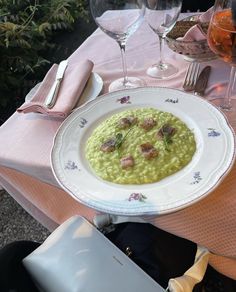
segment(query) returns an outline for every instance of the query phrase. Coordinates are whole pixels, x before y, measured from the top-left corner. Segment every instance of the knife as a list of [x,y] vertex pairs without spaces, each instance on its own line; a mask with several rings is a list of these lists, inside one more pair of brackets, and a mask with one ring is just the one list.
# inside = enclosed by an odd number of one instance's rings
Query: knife
[[68,64],[68,60],[63,60],[65,61],[61,61],[58,67],[55,80],[49,92],[49,93],[46,98],[45,102],[45,106],[48,108],[52,108],[54,105],[55,104],[59,89],[60,88],[60,84],[63,78],[63,76]]
[[210,66],[206,66],[201,72],[198,77],[194,88],[194,94],[197,95],[203,96],[206,88],[207,86],[208,81],[211,70],[211,68]]

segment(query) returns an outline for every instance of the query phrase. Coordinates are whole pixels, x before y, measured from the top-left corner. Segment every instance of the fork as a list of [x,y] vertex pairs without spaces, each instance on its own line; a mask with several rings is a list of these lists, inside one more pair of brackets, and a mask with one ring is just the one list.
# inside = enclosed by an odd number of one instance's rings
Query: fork
[[183,89],[186,91],[190,91],[194,90],[195,85],[199,74],[200,64],[197,62],[191,62],[188,68],[183,85]]

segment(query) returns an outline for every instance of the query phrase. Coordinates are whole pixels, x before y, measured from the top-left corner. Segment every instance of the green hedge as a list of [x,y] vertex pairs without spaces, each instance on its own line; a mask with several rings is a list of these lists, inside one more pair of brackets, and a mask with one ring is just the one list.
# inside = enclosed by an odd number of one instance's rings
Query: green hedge
[[12,98],[16,98],[17,95],[27,79],[35,79],[42,74],[51,61],[46,58],[48,51],[57,50],[53,41],[54,36],[66,30],[72,30],[74,22],[79,19],[88,20],[88,3],[84,0],[24,0],[0,0],[0,56],[1,60],[0,71],[0,107],[6,107]]

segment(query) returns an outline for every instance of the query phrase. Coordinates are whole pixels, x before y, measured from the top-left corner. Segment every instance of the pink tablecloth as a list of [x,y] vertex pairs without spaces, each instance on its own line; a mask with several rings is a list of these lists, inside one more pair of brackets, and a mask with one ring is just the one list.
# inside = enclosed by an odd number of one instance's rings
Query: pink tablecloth
[[[15,113],[0,129],[0,184],[30,213],[38,220],[51,230],[74,214],[81,214],[90,220],[96,212],[77,202],[59,187],[52,173],[50,165],[50,151],[53,144],[53,138],[63,119],[54,119],[35,113],[25,114]],[[236,279],[236,198],[235,194],[236,186],[236,165],[231,172],[214,192],[196,204],[172,214],[149,218],[152,223],[167,231],[189,239],[208,248],[211,252],[210,263],[215,269],[228,276]],[[188,64],[182,57],[165,48],[165,57],[179,68],[178,74],[173,78],[161,81],[147,77],[146,68],[158,60],[158,46],[157,37],[145,23],[129,40],[127,46],[127,60],[129,75],[137,75],[145,79],[148,85],[169,87],[182,89],[182,84]],[[104,81],[103,93],[107,92],[108,85],[114,79],[122,74],[120,54],[118,45],[101,31],[97,29],[70,58],[72,62],[78,62],[86,58],[91,59],[95,64],[94,71],[101,75]],[[208,98],[223,95],[229,75],[230,67],[220,60],[208,62],[212,67],[212,72],[207,91]],[[228,114],[231,125],[236,129],[236,111]],[[234,108],[236,110],[236,100],[233,100]]]

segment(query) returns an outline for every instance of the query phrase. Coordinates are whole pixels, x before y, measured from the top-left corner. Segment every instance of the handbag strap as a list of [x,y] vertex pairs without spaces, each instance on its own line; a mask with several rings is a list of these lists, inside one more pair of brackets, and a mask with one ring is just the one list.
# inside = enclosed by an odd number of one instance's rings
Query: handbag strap
[[209,252],[206,248],[199,246],[198,246],[195,258],[194,264],[185,272],[183,276],[172,279],[169,280],[168,287],[166,291],[173,292],[192,292],[193,289],[196,284],[202,281],[206,271],[209,259]]

